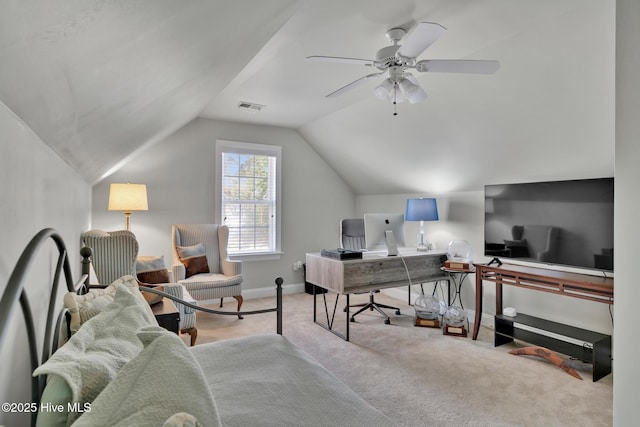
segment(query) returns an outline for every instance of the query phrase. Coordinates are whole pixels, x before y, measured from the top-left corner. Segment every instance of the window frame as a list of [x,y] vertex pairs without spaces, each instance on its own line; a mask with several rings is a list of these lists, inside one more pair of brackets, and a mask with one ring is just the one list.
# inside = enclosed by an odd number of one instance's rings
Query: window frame
[[222,189],[224,181],[223,172],[222,155],[224,152],[245,154],[255,154],[271,156],[275,157],[276,161],[275,172],[276,177],[275,190],[275,218],[274,225],[275,249],[268,251],[244,252],[235,252],[229,251],[229,256],[234,259],[249,260],[267,260],[280,259],[282,254],[281,245],[281,206],[282,156],[282,146],[256,143],[223,140],[215,140],[215,178],[214,182],[215,202],[215,221],[219,224],[224,224],[223,213],[223,193]]

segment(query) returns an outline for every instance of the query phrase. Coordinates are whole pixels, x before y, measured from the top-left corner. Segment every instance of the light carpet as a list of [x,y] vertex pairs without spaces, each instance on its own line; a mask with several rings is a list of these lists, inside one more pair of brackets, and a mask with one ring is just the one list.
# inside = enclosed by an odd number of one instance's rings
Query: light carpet
[[[482,326],[478,340],[443,335],[441,329],[414,327],[414,309],[403,302],[383,294],[376,295],[376,300],[400,308],[402,314],[398,316],[388,309],[392,324],[387,326],[377,313],[368,311],[359,315],[355,323],[350,323],[350,342],[345,341],[313,323],[313,296],[305,294],[284,295],[283,335],[306,351],[368,402],[402,426],[612,426],[613,377],[609,375],[597,382],[592,382],[591,365],[572,360],[571,364],[584,379],[579,380],[540,358],[510,355],[508,351],[527,344],[516,343],[493,347],[493,330]],[[198,344],[236,337],[275,332],[275,313],[247,316],[241,320],[236,317],[197,313]],[[275,306],[274,297],[245,301],[243,311]],[[344,332],[346,320],[343,310],[345,299],[341,297],[336,313],[335,327]],[[318,320],[327,319],[319,295]],[[367,302],[366,294],[351,297],[351,303]],[[227,299],[224,309],[233,310],[236,301]],[[327,300],[332,311],[335,294],[329,294]],[[187,344],[188,335],[182,338]]]

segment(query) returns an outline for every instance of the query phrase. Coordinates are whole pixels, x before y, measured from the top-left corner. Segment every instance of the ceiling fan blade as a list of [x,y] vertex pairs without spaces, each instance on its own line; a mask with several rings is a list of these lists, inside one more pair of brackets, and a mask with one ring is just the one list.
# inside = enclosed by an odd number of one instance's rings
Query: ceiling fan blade
[[418,72],[438,72],[461,73],[486,74],[494,74],[500,67],[500,62],[493,60],[425,60],[417,62],[415,67]]
[[415,84],[418,88],[415,92],[411,94],[408,100],[411,104],[413,104],[425,101],[427,99],[427,95],[416,78],[412,75],[406,72],[405,76],[411,83]]
[[364,65],[368,66],[372,66],[374,62],[373,60],[365,59],[351,58],[343,57],[321,56],[308,56],[305,60],[316,62],[326,62],[343,63]]
[[369,79],[374,77],[378,77],[385,72],[381,72],[379,73],[374,73],[360,78],[354,81],[327,95],[326,94],[326,98],[331,98],[336,97],[365,83]]
[[410,33],[408,37],[401,46],[397,52],[398,55],[408,58],[415,58],[423,52],[434,42],[446,32],[447,30],[439,24],[427,22],[421,22],[415,30]]

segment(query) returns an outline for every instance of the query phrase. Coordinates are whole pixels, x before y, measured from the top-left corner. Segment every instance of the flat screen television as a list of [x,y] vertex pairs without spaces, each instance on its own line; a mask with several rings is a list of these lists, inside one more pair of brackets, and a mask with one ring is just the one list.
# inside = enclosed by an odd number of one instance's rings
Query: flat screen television
[[614,201],[614,178],[597,178],[576,180],[490,185],[485,185],[485,220],[484,224],[485,256],[568,266],[613,272]]
[[369,251],[380,251],[387,250],[385,231],[392,230],[394,237],[397,247],[402,247],[406,246],[405,241],[405,236],[404,213],[364,213],[365,239],[366,249]]

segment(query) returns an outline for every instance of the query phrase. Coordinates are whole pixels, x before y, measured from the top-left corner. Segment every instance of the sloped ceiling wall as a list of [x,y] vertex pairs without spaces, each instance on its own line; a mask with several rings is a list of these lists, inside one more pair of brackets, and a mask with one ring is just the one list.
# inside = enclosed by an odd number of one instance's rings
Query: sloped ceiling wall
[[[614,174],[614,139],[615,0],[349,0],[195,0],[185,1],[163,0],[28,0],[0,2],[0,99],[91,184],[99,180],[143,150],[198,117],[296,128],[323,158],[347,181],[356,194],[423,193],[475,190],[490,182],[603,176]],[[389,43],[383,33],[398,25],[410,31],[421,21],[437,22],[449,30],[418,59],[497,59],[502,66],[494,76],[422,73],[416,76],[430,97],[423,104],[399,104],[397,117],[392,115],[393,106],[373,97],[374,81],[337,98],[325,99],[326,94],[372,71],[354,65],[309,63],[306,55],[330,55],[369,58]],[[241,100],[267,105],[263,112],[252,114],[236,108]]]
[[123,1],[119,0],[25,0],[0,2],[0,100],[4,103],[89,182],[95,182],[137,150],[162,138],[194,119],[211,100],[255,55],[289,17],[295,2],[291,0],[192,0],[188,1],[158,0]]

